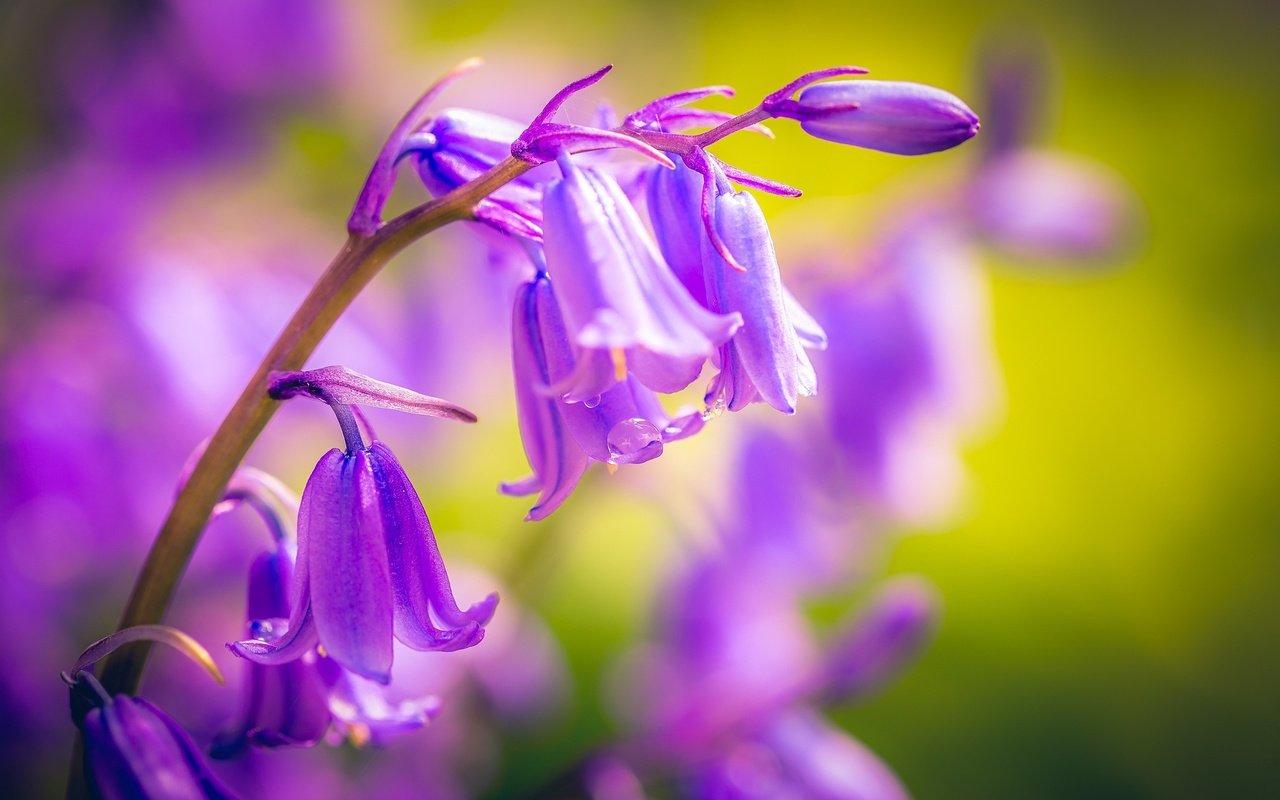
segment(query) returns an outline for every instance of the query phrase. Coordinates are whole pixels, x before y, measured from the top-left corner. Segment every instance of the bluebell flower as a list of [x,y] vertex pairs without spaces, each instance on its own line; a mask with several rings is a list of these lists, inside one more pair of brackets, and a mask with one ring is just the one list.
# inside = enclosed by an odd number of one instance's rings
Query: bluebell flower
[[[495,115],[466,109],[446,109],[431,119],[403,143],[400,158],[411,158],[424,185],[433,196],[440,197],[479,176],[509,155],[511,146],[524,130],[517,122]],[[544,179],[532,173],[526,173],[501,187],[479,203],[474,212],[477,220],[501,232],[521,236],[536,242],[542,239],[541,185]]]
[[233,652],[262,664],[282,664],[302,657],[318,644],[329,657],[356,674],[384,684],[390,681],[393,636],[412,649],[449,651],[477,645],[498,601],[495,594],[465,610],[457,604],[425,510],[407,475],[389,449],[377,440],[365,446],[349,402],[356,402],[414,412],[474,420],[474,416],[450,404],[376,381],[336,366],[302,373],[281,373],[273,376],[273,395],[280,399],[306,393],[328,402],[339,418],[347,445],[345,450],[333,449],[320,459],[304,490],[299,515],[295,586],[289,620],[264,623],[260,628],[262,638],[232,644]]
[[534,474],[530,478],[501,486],[504,493],[516,495],[540,494],[527,519],[543,519],[564,502],[592,460],[614,464],[637,464],[660,456],[664,444],[693,434],[702,426],[702,414],[690,413],[671,419],[654,395],[633,376],[627,376],[587,402],[568,402],[551,389],[569,376],[586,372],[578,365],[582,360],[600,358],[600,352],[573,345],[554,293],[550,277],[540,272],[536,278],[518,289],[513,314],[513,360],[518,417],[526,455]]
[[[557,287],[557,295],[571,339],[579,347],[594,352],[591,359],[580,359],[578,371],[557,387],[570,401],[594,398],[632,373],[649,389],[669,393],[685,388],[698,376],[705,361],[743,324],[737,313],[714,314],[698,304],[663,260],[654,241],[614,179],[591,168],[578,168],[569,157],[559,159],[564,178],[549,183],[544,191],[544,240],[547,268]],[[602,365],[607,357],[614,369],[587,368]]]
[[138,641],[156,641],[173,647],[204,668],[221,685],[223,677],[204,647],[184,633],[164,625],[141,625],[115,632],[89,646],[62,678],[70,686],[72,717],[83,733],[85,777],[97,797],[107,800],[231,800],[237,796],[214,774],[196,743],[173,719],[145,699],[120,694],[110,695],[94,676],[94,664],[123,645]]
[[[383,740],[391,734],[423,727],[439,708],[438,698],[426,697],[392,706],[383,695],[383,688],[342,668],[334,660],[313,650],[287,663],[271,666],[250,662],[245,672],[244,699],[239,719],[216,739],[211,752],[217,757],[231,757],[247,747],[311,746],[323,739],[333,723],[356,744]],[[241,500],[255,507],[276,536],[275,548],[259,555],[250,569],[246,615],[251,635],[263,620],[287,620],[291,615],[291,590],[294,580],[294,553],[287,523],[274,511],[276,505],[293,506],[293,498],[273,497],[275,482],[258,480],[252,470],[240,470],[227,491],[231,501],[218,506],[223,512]]]
[[134,800],[148,798],[171,800],[226,799],[237,797],[210,769],[198,747],[188,734],[161,710],[144,699],[120,695],[104,699],[101,705],[87,712],[83,721],[86,772],[98,795],[105,800]]
[[[772,240],[762,212],[751,194],[733,190],[719,162],[706,158],[706,176],[683,164],[670,171],[651,170],[648,206],[663,253],[683,283],[712,311],[740,315],[744,325],[718,352],[719,372],[706,392],[708,405],[737,411],[756,401],[763,401],[785,414],[794,412],[798,396],[816,393],[816,376],[805,349],[825,347],[825,333],[782,284]],[[699,221],[704,215],[711,221],[709,226]]]

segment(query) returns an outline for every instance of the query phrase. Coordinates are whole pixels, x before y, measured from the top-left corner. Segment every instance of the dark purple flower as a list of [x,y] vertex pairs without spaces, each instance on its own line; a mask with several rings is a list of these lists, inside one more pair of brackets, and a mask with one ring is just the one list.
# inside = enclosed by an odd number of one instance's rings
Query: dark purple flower
[[72,718],[83,732],[85,777],[103,800],[234,798],[234,794],[214,775],[199,749],[189,735],[165,713],[144,699],[107,693],[93,673],[95,663],[123,645],[139,641],[154,641],[170,645],[204,668],[221,685],[223,677],[206,650],[200,644],[182,631],[162,625],[142,625],[120,630],[90,645],[62,677],[70,688]]
[[525,452],[533,473],[530,478],[501,487],[505,493],[519,495],[538,493],[540,498],[527,517],[532,520],[545,518],[566,499],[592,460],[615,464],[637,464],[660,456],[664,443],[693,435],[702,425],[702,415],[693,412],[671,420],[652,392],[629,375],[587,402],[570,402],[555,396],[551,387],[574,375],[586,375],[590,369],[610,369],[610,363],[598,364],[603,352],[573,346],[547,275],[541,274],[517,291],[513,317],[513,359],[518,417]]
[[[244,697],[240,719],[216,738],[211,752],[216,758],[228,757],[238,753],[245,747],[310,746],[321,740],[329,727],[330,715],[324,686],[315,670],[311,655],[272,667],[250,662],[244,676]],[[249,576],[247,614],[251,633],[253,620],[288,619],[290,615],[289,591],[293,580],[293,563],[286,549],[282,546],[258,556],[251,567]]]
[[779,114],[798,120],[805,131],[814,136],[836,142],[901,155],[916,155],[937,152],[954,147],[973,137],[979,130],[979,118],[961,99],[941,89],[909,82],[866,80],[843,80],[812,85],[802,91],[794,106]]
[[632,373],[648,388],[665,393],[683,389],[697,377],[705,360],[742,325],[739,314],[715,314],[700,306],[666,265],[631,204],[611,177],[592,169],[580,169],[567,157],[560,160],[564,178],[549,183],[544,193],[544,241],[547,267],[557,286],[557,294],[571,338],[577,346],[594,352],[598,364],[607,355],[615,369],[578,370],[566,385],[557,386],[569,400],[586,400],[600,394]]
[[139,798],[193,799],[206,798],[235,798],[234,794],[213,774],[196,744],[185,731],[159,709],[144,699],[119,695],[103,700],[101,705],[86,712],[83,722],[86,773],[103,800],[135,800]]

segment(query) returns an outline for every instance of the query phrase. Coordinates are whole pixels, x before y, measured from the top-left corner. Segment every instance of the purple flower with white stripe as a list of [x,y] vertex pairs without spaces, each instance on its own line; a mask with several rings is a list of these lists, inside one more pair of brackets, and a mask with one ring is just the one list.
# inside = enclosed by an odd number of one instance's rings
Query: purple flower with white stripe
[[425,510],[407,475],[389,449],[378,440],[365,447],[351,402],[471,421],[475,416],[452,404],[373,380],[336,366],[309,372],[275,374],[271,394],[279,400],[305,393],[329,403],[339,420],[346,442],[346,450],[334,449],[322,457],[303,491],[298,528],[298,552],[291,613],[287,621],[265,621],[258,626],[261,638],[232,644],[233,652],[258,663],[276,665],[300,658],[317,645],[350,672],[384,684],[390,681],[393,636],[412,649],[446,651],[477,645],[498,601],[495,594],[465,610],[456,601]]

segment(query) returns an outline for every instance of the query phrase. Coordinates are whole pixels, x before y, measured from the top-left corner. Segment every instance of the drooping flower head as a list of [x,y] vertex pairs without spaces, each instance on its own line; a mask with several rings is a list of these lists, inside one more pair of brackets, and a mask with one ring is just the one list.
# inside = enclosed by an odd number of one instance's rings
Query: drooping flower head
[[305,394],[329,402],[342,426],[347,449],[333,449],[321,458],[304,491],[299,515],[297,564],[290,618],[263,622],[259,627],[262,639],[232,644],[235,653],[263,664],[281,664],[299,658],[319,644],[328,656],[353,673],[384,684],[390,681],[393,637],[415,650],[457,650],[478,644],[498,599],[494,594],[465,610],[457,604],[425,510],[405,472],[389,449],[377,440],[365,446],[350,402],[470,421],[474,416],[453,404],[385,384],[336,366],[308,372],[276,374],[272,386],[273,397],[284,398]]
[[654,395],[633,376],[611,386],[589,402],[570,402],[556,395],[552,388],[573,374],[583,372],[574,359],[598,358],[600,354],[574,345],[560,312],[549,276],[541,273],[518,290],[513,313],[513,359],[517,408],[522,439],[533,476],[501,487],[505,493],[519,495],[538,493],[540,497],[527,518],[531,520],[543,519],[564,502],[592,460],[613,464],[638,464],[660,456],[664,444],[696,433],[703,421],[700,413],[690,412],[670,418]]
[[[314,650],[284,664],[268,665],[250,662],[244,674],[244,698],[239,718],[215,740],[211,753],[218,758],[237,756],[246,747],[310,746],[320,741],[334,724],[356,744],[385,739],[392,734],[421,728],[439,709],[439,699],[430,696],[393,705],[383,696],[383,687],[347,671],[332,659]],[[243,502],[256,509],[274,535],[274,547],[258,556],[251,566],[248,585],[247,626],[250,636],[261,621],[291,618],[291,591],[294,580],[295,545],[291,522],[278,512],[280,507],[297,509],[298,501],[274,480],[251,469],[241,469],[228,487],[227,498],[217,509],[221,513]]]
[[700,306],[668,266],[632,206],[611,176],[591,168],[579,168],[569,157],[560,158],[563,179],[550,182],[544,191],[544,240],[547,270],[556,282],[558,299],[572,340],[579,348],[610,357],[616,367],[610,371],[578,372],[563,389],[568,400],[592,399],[631,373],[655,392],[674,392],[685,388],[696,378],[707,358],[741,326],[741,316],[735,313],[716,314]]
[[[664,253],[685,285],[698,289],[696,295],[711,311],[740,314],[744,326],[717,352],[720,370],[707,392],[707,405],[737,411],[759,400],[785,413],[793,413],[799,396],[816,393],[816,377],[805,347],[825,348],[825,334],[782,284],[771,235],[760,207],[749,193],[733,190],[720,162],[708,157],[702,163],[706,176],[682,163],[674,170],[650,170],[648,208]],[[699,206],[705,202],[711,228],[700,223]]]

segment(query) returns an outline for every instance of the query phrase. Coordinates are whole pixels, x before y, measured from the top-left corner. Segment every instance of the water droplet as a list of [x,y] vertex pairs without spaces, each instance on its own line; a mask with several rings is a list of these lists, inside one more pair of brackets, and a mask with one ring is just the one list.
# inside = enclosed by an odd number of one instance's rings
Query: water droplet
[[586,408],[593,409],[600,405],[602,397],[601,395],[596,395],[582,401],[582,405]]
[[660,455],[662,447],[662,435],[656,424],[646,419],[637,417],[624,420],[614,425],[607,437],[607,445],[613,460],[622,463],[640,463]]

